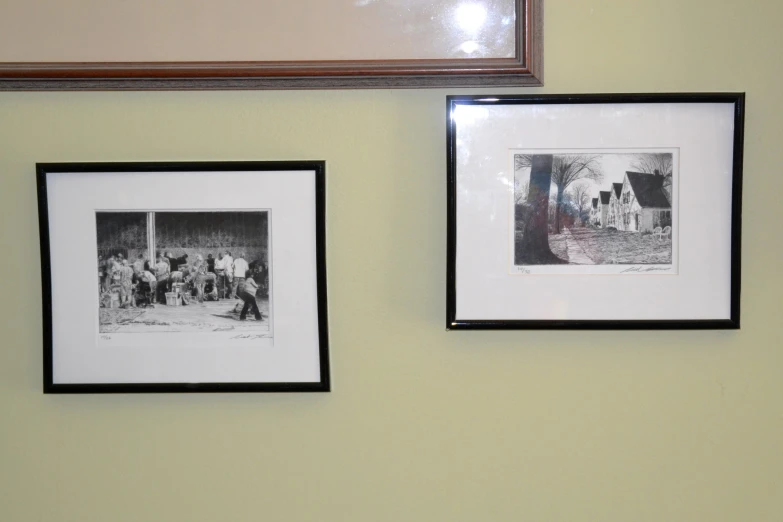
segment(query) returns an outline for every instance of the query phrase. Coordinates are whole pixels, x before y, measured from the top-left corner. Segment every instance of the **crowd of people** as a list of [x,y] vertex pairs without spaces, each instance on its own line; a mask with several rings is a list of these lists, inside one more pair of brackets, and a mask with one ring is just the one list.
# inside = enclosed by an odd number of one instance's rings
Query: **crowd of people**
[[247,262],[243,253],[237,253],[234,258],[229,250],[218,252],[216,260],[210,253],[205,260],[200,254],[190,263],[188,253],[176,258],[171,252],[157,253],[154,260],[147,260],[144,254],[139,254],[137,259],[130,261],[120,253],[112,254],[107,257],[99,256],[98,263],[101,306],[111,307],[112,293],[119,296],[119,307],[124,308],[166,304],[166,293],[179,290],[183,305],[188,305],[193,297],[198,301],[228,299],[241,299],[244,303],[239,319],[245,319],[247,313],[253,313],[257,320],[261,318],[255,296],[265,296],[268,291],[268,268],[262,261]]

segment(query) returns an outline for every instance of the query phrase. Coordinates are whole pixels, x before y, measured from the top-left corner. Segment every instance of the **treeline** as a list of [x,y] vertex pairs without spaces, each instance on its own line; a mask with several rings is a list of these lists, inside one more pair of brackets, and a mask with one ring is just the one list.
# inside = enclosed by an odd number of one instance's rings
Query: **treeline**
[[[575,199],[573,193],[570,191],[565,193],[559,207],[559,215],[561,228],[564,227],[571,228],[581,226],[587,226],[589,222],[590,212],[590,207],[586,202],[578,203]],[[529,216],[532,207],[526,199],[519,199],[515,205],[515,214],[516,230],[524,230],[525,223]],[[557,233],[556,229],[558,213],[558,206],[556,194],[552,193],[549,199],[549,203],[547,213],[548,232],[552,234]]]

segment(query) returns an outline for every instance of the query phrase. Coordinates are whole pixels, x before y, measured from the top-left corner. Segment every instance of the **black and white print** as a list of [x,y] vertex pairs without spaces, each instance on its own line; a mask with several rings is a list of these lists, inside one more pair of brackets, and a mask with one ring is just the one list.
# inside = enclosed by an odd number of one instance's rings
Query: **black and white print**
[[513,267],[518,273],[635,274],[676,273],[676,211],[677,150],[512,150],[513,173]]
[[98,316],[100,334],[121,334],[217,332],[271,336],[270,219],[269,210],[225,211],[188,211],[151,210],[147,211],[96,211]]

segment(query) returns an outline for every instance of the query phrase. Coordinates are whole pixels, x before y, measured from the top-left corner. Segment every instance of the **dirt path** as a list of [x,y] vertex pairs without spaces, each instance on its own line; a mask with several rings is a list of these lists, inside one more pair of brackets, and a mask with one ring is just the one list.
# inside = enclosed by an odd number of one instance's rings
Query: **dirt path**
[[565,238],[569,263],[573,264],[588,265],[596,264],[585,252],[573,236],[569,229],[563,227],[562,233]]
[[135,309],[100,309],[101,318],[100,333],[137,333],[235,331],[239,333],[260,332],[258,333],[270,333],[269,308],[269,299],[259,299],[257,303],[264,319],[257,321],[251,316],[245,321],[239,321],[240,300],[224,300],[199,303],[194,299],[189,306],[175,306],[157,305],[153,308]]

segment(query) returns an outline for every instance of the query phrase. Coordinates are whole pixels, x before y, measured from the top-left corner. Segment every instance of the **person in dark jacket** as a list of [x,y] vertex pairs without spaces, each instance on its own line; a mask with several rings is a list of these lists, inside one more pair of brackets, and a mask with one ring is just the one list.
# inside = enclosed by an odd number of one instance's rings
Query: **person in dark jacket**
[[168,260],[170,267],[170,272],[179,271],[181,265],[186,264],[187,262],[188,255],[186,254],[179,258],[175,258],[171,252],[168,252],[166,258]]
[[252,276],[253,275],[251,271],[247,270],[244,284],[239,291],[239,297],[245,302],[240,314],[240,320],[246,320],[246,318],[248,311],[254,314],[256,320],[262,320],[262,315],[258,307],[255,294],[258,289],[258,286]]

